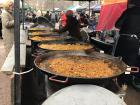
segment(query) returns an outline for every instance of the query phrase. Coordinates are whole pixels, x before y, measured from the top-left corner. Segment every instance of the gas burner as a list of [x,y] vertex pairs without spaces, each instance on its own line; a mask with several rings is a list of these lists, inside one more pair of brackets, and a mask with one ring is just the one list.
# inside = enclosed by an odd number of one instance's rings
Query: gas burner
[[[123,99],[126,94],[127,86],[128,85],[122,85],[121,88],[118,84],[117,78],[113,79],[110,79],[101,83],[96,84],[92,83],[84,83],[88,85],[88,84],[97,85],[105,88],[111,91],[116,94],[121,98]],[[81,83],[76,83],[62,84],[50,81],[50,79],[49,81],[47,75],[46,78],[46,89],[48,96],[49,96],[63,88],[73,85],[76,85]]]

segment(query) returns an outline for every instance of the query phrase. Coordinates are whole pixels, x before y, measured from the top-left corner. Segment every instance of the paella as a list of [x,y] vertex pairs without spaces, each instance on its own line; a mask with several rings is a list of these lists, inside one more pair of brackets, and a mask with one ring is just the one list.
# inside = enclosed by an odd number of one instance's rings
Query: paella
[[72,77],[87,78],[102,78],[111,77],[113,75],[118,74],[118,72],[122,72],[121,71],[117,65],[116,65],[112,62],[108,60],[99,59],[95,59],[87,56],[81,56],[67,55],[69,56],[57,57],[51,58],[47,60],[43,60],[39,65],[40,68],[44,70],[45,70],[49,69],[52,72],[59,75],[68,77]]
[[79,50],[77,51],[81,50],[85,50],[94,48],[93,47],[92,45],[88,44],[82,44],[77,43],[73,44],[42,44],[38,46],[43,49],[54,50]]

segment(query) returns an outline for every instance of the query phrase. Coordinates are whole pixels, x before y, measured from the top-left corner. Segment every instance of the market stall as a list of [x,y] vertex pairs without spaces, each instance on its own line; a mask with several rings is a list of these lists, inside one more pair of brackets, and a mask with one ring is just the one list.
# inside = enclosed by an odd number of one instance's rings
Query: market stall
[[[78,68],[81,69],[80,66],[86,69],[83,69],[83,71],[90,67],[90,63],[89,59],[94,62],[95,59],[99,60],[100,59],[111,60],[115,62],[117,59],[107,55],[101,54],[96,49],[93,44],[86,44],[82,42],[75,41],[72,39],[69,40],[65,39],[60,39],[56,41],[56,39],[53,41],[49,40],[43,41],[45,38],[44,36],[43,39],[41,40],[38,39],[42,39],[40,38],[36,38],[39,40],[40,44],[37,43],[36,47],[32,53],[36,53],[30,61],[31,62],[33,63],[34,62],[35,68],[34,68],[36,77],[33,77],[34,81],[33,79],[34,83],[36,80],[37,84],[35,85],[39,88],[34,90],[35,92],[36,90],[39,91],[33,94],[38,94],[38,97],[34,98],[39,101],[39,103],[43,101],[45,97],[48,98],[43,94],[47,94],[47,96],[49,96],[61,89],[65,87],[70,86],[76,84],[92,84],[101,86],[110,90],[110,91],[117,92],[118,92],[119,88],[115,81],[116,77],[121,74],[119,72],[118,75],[103,77],[104,74],[100,77],[95,78],[95,74],[93,78],[88,77],[84,77],[84,76],[88,76],[88,74],[84,74],[84,72],[76,72],[75,76],[73,76],[69,73],[67,73],[71,75],[66,75],[62,74],[58,75],[60,73],[54,73],[49,66],[46,61],[48,61],[48,59],[50,59],[50,63],[54,58],[56,58],[56,62],[57,63],[51,66],[56,66],[55,68],[61,68],[62,70],[69,69],[69,72],[75,71],[77,67]],[[124,66],[124,70],[127,67],[122,64],[122,68],[121,66],[121,71]],[[69,62],[63,61],[64,58],[64,60],[67,59],[71,61]],[[37,35],[33,35],[36,36],[42,36],[44,35],[39,34]],[[28,35],[32,35],[31,34],[28,30]],[[121,63],[118,57],[118,61],[116,61],[117,62]],[[45,84],[46,88],[46,90],[43,88]],[[60,67],[56,67],[60,65],[61,65],[63,65]],[[121,72],[124,74],[125,70]],[[78,76],[82,76],[83,74],[83,78]],[[113,84],[110,89],[109,87]],[[49,36],[54,36],[53,34]],[[33,46],[33,43],[30,45]],[[61,62],[57,62],[57,60],[59,61]],[[68,64],[70,65],[68,68]],[[56,65],[56,64],[59,64],[59,65]],[[43,92],[43,93],[41,92],[42,90]],[[64,57],[69,57],[67,58]],[[121,64],[117,64],[120,65],[121,65]],[[59,59],[60,57],[60,61]],[[88,63],[89,61],[89,65]],[[39,81],[39,85],[38,83]]]
[[[86,32],[86,37],[89,41],[78,40],[74,37],[70,36],[66,33],[62,33],[53,29],[49,22],[37,23],[29,23],[27,27],[24,20],[24,16],[25,10],[22,11],[23,15],[22,23],[20,26],[19,13],[19,1],[15,0],[15,31],[15,44],[8,56],[2,68],[2,71],[8,74],[14,74],[14,93],[15,91],[14,101],[15,105],[54,105],[56,101],[61,105],[66,103],[73,104],[77,104],[81,103],[81,98],[88,105],[92,104],[92,102],[97,105],[104,104],[108,103],[108,105],[125,105],[125,102],[121,98],[125,97],[126,89],[122,89],[122,88],[117,79],[122,75],[126,76],[126,74],[136,73],[140,71],[138,67],[129,67],[124,63],[120,57],[114,57],[111,53],[113,49],[113,42],[104,39],[108,33],[99,33],[94,37],[89,37],[89,33],[92,33],[92,31],[86,28],[84,32],[80,31],[82,33]],[[106,101],[100,104],[100,98]],[[81,94],[79,102],[79,95],[77,98],[76,94]],[[95,8],[89,5],[89,9]],[[66,100],[60,102],[60,99],[64,100],[64,96]],[[24,8],[24,1],[22,7]],[[100,39],[93,39],[98,37]],[[68,98],[70,94],[72,97]],[[109,98],[112,94],[111,100]],[[67,98],[63,95],[66,94]],[[78,7],[74,7],[74,11],[75,9]],[[97,100],[97,103],[93,102]],[[102,53],[105,52],[106,54]],[[77,85],[82,84],[84,85]]]

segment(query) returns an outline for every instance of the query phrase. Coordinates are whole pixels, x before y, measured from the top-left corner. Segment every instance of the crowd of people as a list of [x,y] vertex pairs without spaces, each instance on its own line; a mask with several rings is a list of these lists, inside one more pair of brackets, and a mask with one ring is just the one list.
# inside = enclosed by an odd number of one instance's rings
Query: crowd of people
[[91,16],[90,16],[84,11],[78,12],[70,10],[66,10],[68,11],[46,11],[46,12],[44,15],[41,11],[33,12],[28,11],[25,16],[25,21],[29,22],[38,23],[36,24],[41,23],[45,24],[43,23],[47,24],[50,23],[55,31],[57,31],[61,33],[64,32],[68,31],[70,36],[71,36],[79,40],[82,40],[81,31],[80,33],[81,29],[81,28],[86,27],[87,27],[93,31],[96,30],[97,20],[98,20],[97,17],[93,11]]
[[[25,21],[32,22],[37,22],[36,18],[37,19],[39,17],[44,17],[47,21],[52,23],[53,27],[55,27],[55,23],[56,23],[60,22],[59,23],[60,28],[63,28],[66,24],[67,17],[66,15],[68,11],[72,11],[70,10],[66,11],[65,12],[63,11],[55,12],[57,11],[47,11],[46,14],[44,14],[40,11],[39,13],[39,11],[35,12],[28,11],[25,15]],[[78,21],[80,25],[80,27],[84,27],[89,26],[90,28],[95,30],[95,27],[97,23],[97,20],[94,13],[93,15],[92,13],[91,18],[89,15],[82,11],[83,12],[74,12],[72,13],[73,15]]]

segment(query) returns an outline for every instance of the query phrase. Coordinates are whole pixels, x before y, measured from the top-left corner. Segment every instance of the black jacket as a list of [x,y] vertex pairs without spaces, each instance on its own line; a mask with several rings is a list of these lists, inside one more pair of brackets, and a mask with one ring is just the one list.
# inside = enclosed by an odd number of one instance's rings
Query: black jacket
[[[115,52],[115,56],[121,56],[123,61],[128,65],[131,66],[137,66],[138,64],[138,59],[137,61],[139,49],[139,40],[133,37],[133,38],[128,35],[137,34],[135,35],[139,36],[140,34],[140,7],[132,7],[134,8],[130,8],[125,11],[124,12],[118,20],[115,25],[116,27],[120,29],[120,35],[117,45]],[[123,34],[127,34],[127,35],[123,35]]]
[[117,21],[115,25],[115,27],[119,28],[120,30],[120,34],[139,34],[140,36],[140,7],[135,7],[137,6],[130,8],[129,8],[125,11],[124,12],[121,16]]
[[74,37],[78,39],[82,39],[80,32],[80,25],[78,21],[74,16],[70,15],[71,16],[67,16],[66,25],[62,30],[64,31],[68,31],[70,36]]

